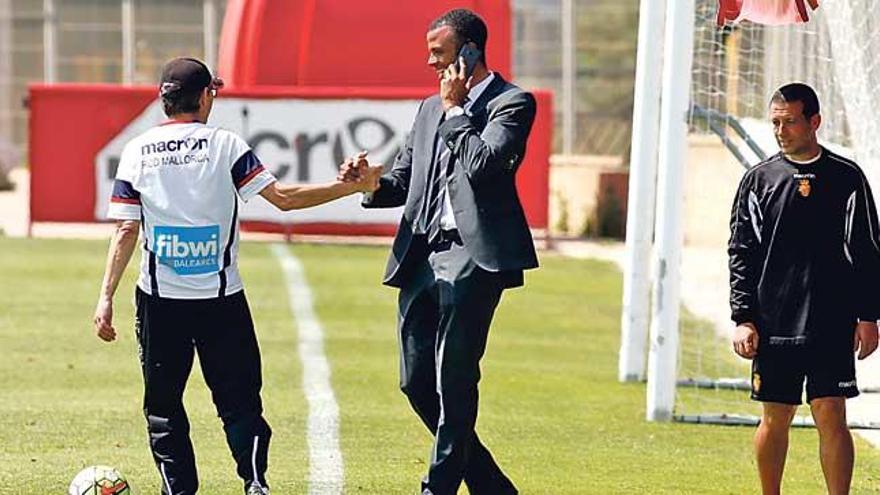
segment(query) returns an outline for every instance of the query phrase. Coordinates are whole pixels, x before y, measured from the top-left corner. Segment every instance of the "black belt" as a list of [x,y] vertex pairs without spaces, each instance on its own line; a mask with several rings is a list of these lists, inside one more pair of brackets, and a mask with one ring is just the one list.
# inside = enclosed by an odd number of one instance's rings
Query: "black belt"
[[447,247],[454,243],[459,245],[463,245],[458,229],[441,229],[434,239],[430,239],[429,245],[432,249],[443,248]]

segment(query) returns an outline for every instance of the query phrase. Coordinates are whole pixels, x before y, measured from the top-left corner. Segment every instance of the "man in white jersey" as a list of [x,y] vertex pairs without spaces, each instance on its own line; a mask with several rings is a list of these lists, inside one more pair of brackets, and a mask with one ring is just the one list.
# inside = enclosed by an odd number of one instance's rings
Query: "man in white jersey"
[[119,221],[111,244],[94,320],[98,337],[109,342],[117,337],[112,321],[112,298],[137,242],[139,230],[143,232],[142,258],[136,293],[136,328],[145,388],[144,405],[153,456],[162,478],[162,494],[184,495],[197,493],[198,481],[187,416],[181,399],[196,351],[229,444],[247,495],[268,494],[265,475],[271,430],[262,415],[260,354],[236,261],[238,249],[238,203],[260,195],[282,211],[318,205],[359,191],[368,192],[376,189],[381,167],[373,167],[355,183],[338,182],[316,185],[279,185],[242,138],[231,132],[206,125],[216,93],[222,84],[200,60],[178,57],[164,66],[159,90],[168,121],[141,134],[126,145],[119,164],[108,216]]

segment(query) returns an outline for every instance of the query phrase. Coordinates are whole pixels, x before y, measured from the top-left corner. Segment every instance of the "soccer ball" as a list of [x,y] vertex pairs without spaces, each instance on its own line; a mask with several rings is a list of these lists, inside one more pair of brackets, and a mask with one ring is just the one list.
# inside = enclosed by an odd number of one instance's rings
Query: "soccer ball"
[[130,495],[131,491],[128,483],[122,475],[114,468],[106,466],[90,466],[79,472],[72,481],[68,490],[68,495]]

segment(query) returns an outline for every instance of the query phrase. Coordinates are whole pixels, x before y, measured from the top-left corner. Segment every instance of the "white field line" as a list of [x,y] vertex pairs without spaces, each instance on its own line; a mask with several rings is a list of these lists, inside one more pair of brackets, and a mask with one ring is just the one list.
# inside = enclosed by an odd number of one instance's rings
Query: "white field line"
[[310,465],[309,482],[309,494],[316,495],[339,494],[343,492],[344,467],[339,442],[339,410],[330,381],[331,371],[323,350],[323,330],[313,308],[313,298],[301,264],[284,244],[272,244],[272,252],[279,261],[287,284],[289,303],[298,327],[298,349],[303,368],[303,390],[309,406],[307,429]]

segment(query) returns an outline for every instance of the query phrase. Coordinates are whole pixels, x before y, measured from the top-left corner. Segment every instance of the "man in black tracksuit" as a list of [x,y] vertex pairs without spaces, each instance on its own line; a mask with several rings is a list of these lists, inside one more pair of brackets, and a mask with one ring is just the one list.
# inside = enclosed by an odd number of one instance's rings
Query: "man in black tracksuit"
[[781,152],[750,169],[742,178],[733,207],[729,247],[732,319],[737,323],[733,349],[741,356],[752,359],[752,399],[763,402],[763,415],[754,439],[763,493],[779,493],[788,442],[788,431],[806,382],[807,397],[820,437],[820,458],[829,494],[848,494],[852,474],[853,446],[846,422],[845,399],[858,395],[855,376],[854,354],[857,349],[862,360],[877,348],[880,305],[871,286],[880,280],[880,235],[875,205],[867,180],[858,165],[820,146],[815,135],[821,121],[817,96],[809,86],[797,83],[781,87],[771,98],[770,116]]

